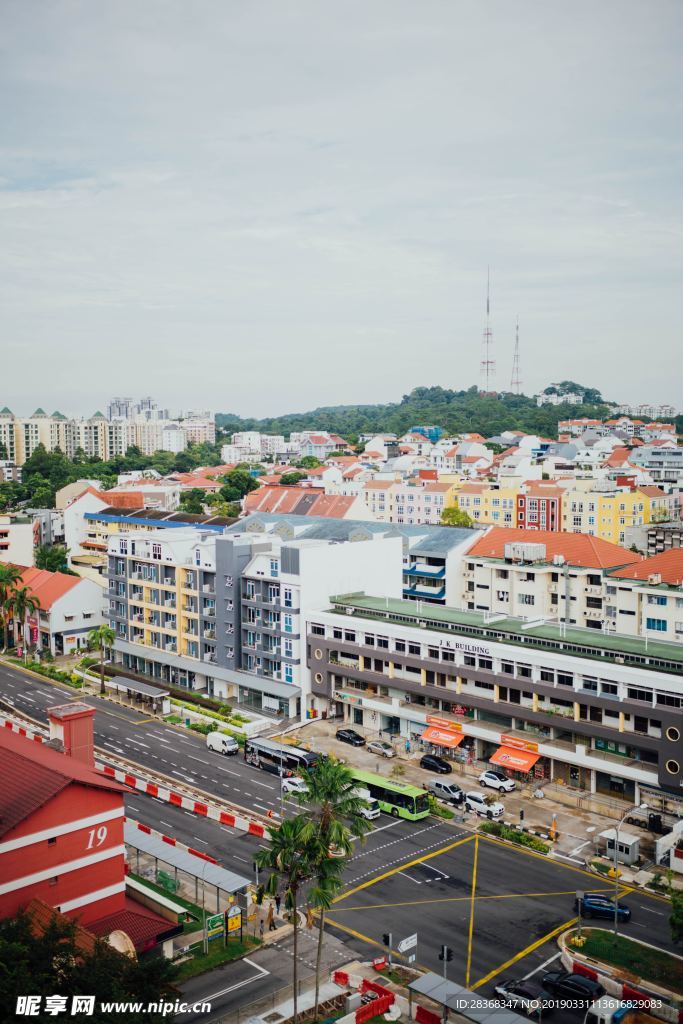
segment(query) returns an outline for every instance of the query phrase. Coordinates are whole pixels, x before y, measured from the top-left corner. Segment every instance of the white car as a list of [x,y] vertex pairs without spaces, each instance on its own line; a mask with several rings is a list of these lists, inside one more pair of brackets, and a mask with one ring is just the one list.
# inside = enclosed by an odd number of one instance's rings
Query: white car
[[297,777],[290,777],[282,780],[282,789],[283,793],[304,793],[308,791],[308,787],[304,779]]
[[494,818],[500,817],[504,812],[504,806],[502,803],[495,801],[488,795],[475,791],[465,793],[465,809],[474,813],[481,817]]
[[487,769],[481,773],[478,781],[482,787],[489,787],[497,790],[500,792],[511,792],[516,789],[516,783],[502,772],[490,769]]

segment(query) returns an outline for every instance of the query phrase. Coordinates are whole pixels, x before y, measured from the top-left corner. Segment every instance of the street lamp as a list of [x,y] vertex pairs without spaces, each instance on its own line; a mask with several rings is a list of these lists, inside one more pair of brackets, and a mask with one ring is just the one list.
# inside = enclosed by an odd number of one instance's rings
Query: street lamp
[[619,883],[618,860],[619,836],[619,830],[628,816],[634,811],[644,811],[648,809],[648,804],[640,804],[633,807],[628,810],[619,821],[615,829],[614,852],[614,870],[615,882],[614,905],[614,935],[618,936],[618,903]]

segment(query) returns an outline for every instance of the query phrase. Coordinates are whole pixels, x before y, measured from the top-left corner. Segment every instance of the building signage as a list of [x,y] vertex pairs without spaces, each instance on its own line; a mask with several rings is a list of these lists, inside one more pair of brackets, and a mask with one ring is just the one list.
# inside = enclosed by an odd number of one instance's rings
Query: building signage
[[500,743],[505,746],[534,752],[538,752],[539,746],[537,742],[529,741],[505,734],[501,734]]
[[426,720],[427,724],[446,729],[452,732],[462,732],[463,727],[461,723],[457,723],[450,720],[435,716],[427,715]]
[[348,703],[358,705],[362,704],[362,698],[363,697],[345,693],[340,691],[335,691],[333,695],[334,699]]
[[464,653],[487,656],[491,656],[491,652],[490,648],[484,645],[465,641],[458,641],[444,640],[441,645],[448,649],[459,651]]

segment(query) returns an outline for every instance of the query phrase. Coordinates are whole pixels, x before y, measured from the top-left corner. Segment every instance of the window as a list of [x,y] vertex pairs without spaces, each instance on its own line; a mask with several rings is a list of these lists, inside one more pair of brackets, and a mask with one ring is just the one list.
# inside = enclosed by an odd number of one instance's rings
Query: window
[[293,666],[288,664],[284,666],[284,681],[287,683],[293,683]]
[[47,839],[48,846],[57,844],[57,837],[51,837]]
[[291,588],[285,588],[283,592],[283,602],[285,607],[293,607],[293,599],[292,592]]
[[375,639],[374,635],[366,634],[364,640],[366,646],[375,646]]
[[629,699],[641,701],[652,704],[652,691],[634,687],[627,687],[627,694]]
[[512,662],[506,661],[501,661],[501,671],[506,674],[513,675],[514,673],[514,666]]
[[[293,631],[293,624],[292,626],[293,619],[291,613],[285,613],[284,618],[284,631],[290,633]],[[323,632],[324,635],[324,629]]]
[[377,636],[377,647],[383,649],[389,649],[389,638],[387,637]]
[[489,670],[489,671],[493,669],[493,663],[491,658],[485,657],[479,657],[478,666],[480,669]]
[[542,668],[540,671],[540,678],[542,682],[554,683],[555,679],[555,674],[554,670],[544,669]]
[[659,632],[667,632],[667,623],[665,619],[654,618],[648,617],[646,620],[646,629]]
[[559,685],[569,686],[573,686],[573,675],[568,673],[560,672],[558,670],[557,677],[557,681]]
[[284,643],[284,656],[289,658],[293,657],[293,641],[289,638],[285,638]]
[[339,640],[343,639],[343,634],[341,629],[337,627],[333,628],[333,638]]
[[54,876],[49,879],[49,886],[56,886],[58,883],[59,876]]
[[476,667],[476,659],[473,655],[465,654],[464,657],[464,664],[471,667]]
[[314,635],[325,636],[325,626],[318,624],[311,624],[311,633]]
[[658,595],[648,595],[648,604],[652,605],[665,606],[667,605],[668,601],[666,596]]
[[[155,560],[161,560],[162,555],[161,544],[159,543],[152,543],[152,558]],[[199,548],[195,554],[200,555]]]
[[344,639],[346,642],[355,643],[356,641],[356,635],[355,631],[345,630],[344,633]]
[[408,643],[408,654],[420,656],[421,652],[421,648],[419,644],[413,643]]
[[528,606],[533,606],[535,603],[535,599],[534,595],[530,594],[523,594],[521,593],[517,595],[517,603],[521,605]]
[[271,576],[277,577],[279,574],[279,563],[277,559],[270,559],[270,572]]
[[127,540],[121,539],[119,542],[119,552],[124,555],[127,554]]
[[406,647],[405,642],[400,640],[396,640],[394,646],[395,651],[398,653],[405,653]]

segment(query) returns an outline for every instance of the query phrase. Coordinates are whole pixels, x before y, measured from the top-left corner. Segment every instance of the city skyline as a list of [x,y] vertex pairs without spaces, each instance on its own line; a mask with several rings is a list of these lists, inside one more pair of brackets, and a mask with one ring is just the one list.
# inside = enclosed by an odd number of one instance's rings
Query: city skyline
[[[257,417],[329,405],[392,401],[415,386],[442,383],[457,389],[477,382],[485,314],[486,268],[491,265],[491,319],[497,388],[509,387],[517,316],[520,320],[521,378],[528,394],[554,379],[585,377],[614,400],[675,402],[674,384],[662,368],[680,351],[681,321],[675,269],[680,260],[679,139],[670,107],[679,82],[680,9],[660,2],[656,19],[638,4],[575,5],[571,10],[433,3],[426,7],[381,3],[336,10],[303,2],[294,12],[271,3],[259,11],[208,4],[190,20],[183,5],[168,3],[161,24],[152,11],[125,3],[109,9],[57,2],[36,19],[33,9],[14,4],[6,11],[2,86],[6,101],[0,174],[4,224],[3,327],[13,404],[25,408],[51,385],[67,409],[87,413],[137,379],[178,407],[189,390],[200,405]],[[658,360],[641,358],[657,340]]]

